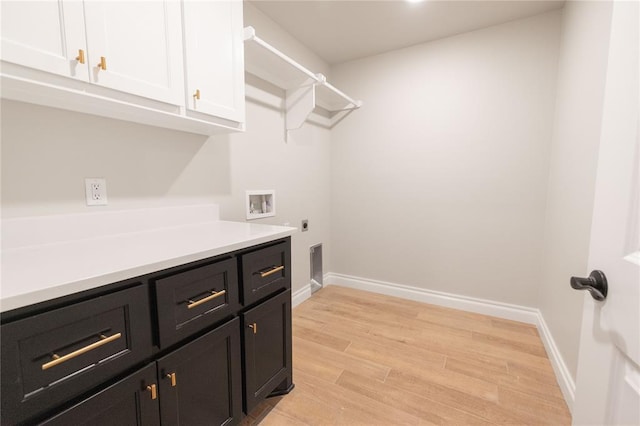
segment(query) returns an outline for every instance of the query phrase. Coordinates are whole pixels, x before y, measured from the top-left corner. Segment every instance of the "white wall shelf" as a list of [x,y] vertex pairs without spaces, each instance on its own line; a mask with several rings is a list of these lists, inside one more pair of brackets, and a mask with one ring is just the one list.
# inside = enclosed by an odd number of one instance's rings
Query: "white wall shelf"
[[329,112],[329,118],[319,123],[331,128],[352,111],[362,106],[362,101],[354,99],[329,83],[324,75],[320,73],[314,73],[257,36],[254,28],[249,26],[244,28],[245,52],[245,70],[258,77],[285,90],[286,94],[285,106],[286,110],[286,130],[293,130],[302,126],[317,105]]

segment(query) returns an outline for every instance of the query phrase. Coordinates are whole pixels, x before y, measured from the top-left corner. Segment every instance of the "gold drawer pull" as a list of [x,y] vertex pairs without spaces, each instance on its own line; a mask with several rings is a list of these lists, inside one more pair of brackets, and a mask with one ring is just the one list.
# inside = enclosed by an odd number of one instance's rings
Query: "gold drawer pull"
[[170,373],[166,374],[166,377],[170,379],[171,379],[171,386],[174,387],[176,386],[176,373],[174,372],[175,373]]
[[282,266],[279,266],[275,267],[275,265],[273,268],[265,272],[260,272],[261,279],[266,277],[282,270],[286,267]]
[[157,399],[157,389],[156,384],[151,384],[153,385],[149,385],[145,388],[151,393],[151,399],[153,400]]
[[198,88],[195,93],[194,92],[193,96],[195,100],[200,100],[201,94],[200,95],[200,91]]
[[120,338],[123,334],[118,333],[108,337],[100,335],[101,340],[94,343],[88,345],[82,348],[63,356],[60,356],[54,353],[52,356],[53,360],[42,365],[42,370],[46,370],[55,366],[63,363],[78,356],[95,349]]
[[97,66],[97,67],[102,70],[107,70],[106,57],[102,56],[100,57],[100,61]]
[[187,306],[188,309],[190,309],[200,305],[216,298],[225,294],[226,294],[226,290],[222,290],[218,292],[213,291],[212,290],[211,295],[197,301],[188,300],[189,304]]
[[255,323],[250,324],[248,327],[252,329],[254,334],[257,334],[257,323],[253,322]]
[[78,55],[75,59],[81,64],[85,64],[85,54],[84,50],[80,49],[78,51]]

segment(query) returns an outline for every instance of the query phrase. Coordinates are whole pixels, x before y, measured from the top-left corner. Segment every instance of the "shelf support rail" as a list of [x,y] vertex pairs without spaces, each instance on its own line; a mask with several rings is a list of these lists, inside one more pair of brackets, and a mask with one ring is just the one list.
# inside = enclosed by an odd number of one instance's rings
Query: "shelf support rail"
[[314,85],[320,85],[325,87],[350,103],[354,106],[341,109],[344,110],[350,110],[360,108],[362,105],[362,101],[355,100],[328,82],[325,76],[321,73],[315,74],[291,58],[257,36],[254,28],[250,26],[244,27],[244,41],[252,41],[281,59],[311,79]]
[[320,85],[325,87],[344,99],[348,102],[354,106],[352,107],[348,107],[340,110],[340,111],[357,109],[362,106],[362,101],[358,100],[355,100],[334,86],[329,83],[326,78],[322,73],[315,74],[317,83],[315,84]]
[[253,27],[249,26],[244,28],[244,41],[252,41],[256,43],[262,47],[280,58],[284,61],[312,79],[316,84],[318,81],[318,77],[313,73],[289,57],[266,42],[261,39],[257,36]]
[[336,109],[332,106],[327,108],[326,104],[320,105],[333,113],[328,125],[322,124],[331,128],[341,121],[349,114],[363,105],[362,101],[353,99],[327,81],[326,76],[321,73],[314,73],[257,36],[254,27],[248,26],[244,28],[243,38],[245,42],[249,41],[255,43],[263,49],[272,54],[307,77],[305,81],[293,87],[287,87],[277,84],[280,87],[286,89],[285,103],[286,107],[285,128],[288,140],[288,131],[300,128],[309,117],[316,106],[316,90],[320,87],[324,87],[342,100],[346,101],[346,105]]

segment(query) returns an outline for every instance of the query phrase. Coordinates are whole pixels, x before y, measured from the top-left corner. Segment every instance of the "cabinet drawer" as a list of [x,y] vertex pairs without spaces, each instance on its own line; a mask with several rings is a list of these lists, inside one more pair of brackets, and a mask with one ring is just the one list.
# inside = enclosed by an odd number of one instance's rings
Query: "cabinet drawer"
[[[160,424],[159,403],[157,396],[157,380],[155,363],[153,363],[136,372],[70,408],[44,421],[41,425],[54,426],[110,426],[114,425],[153,426]],[[152,385],[156,387],[153,394],[151,389]]]
[[155,281],[157,300],[157,307],[159,342],[161,348],[166,348],[184,338],[233,314],[239,306],[237,268],[235,259],[229,259],[200,267],[163,278]]
[[84,392],[141,361],[151,355],[151,330],[147,287],[141,285],[135,287],[37,315],[4,325],[1,329],[2,355],[2,423],[16,423],[27,419]]
[[290,244],[288,240],[275,245],[242,255],[241,257],[243,278],[243,291],[242,298],[244,306],[248,306],[272,294],[281,289],[291,288],[291,265]]

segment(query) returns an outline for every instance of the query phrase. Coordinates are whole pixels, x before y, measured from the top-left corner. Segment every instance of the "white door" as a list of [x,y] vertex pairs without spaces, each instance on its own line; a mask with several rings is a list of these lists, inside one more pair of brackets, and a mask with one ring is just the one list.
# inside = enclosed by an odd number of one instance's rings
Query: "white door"
[[589,259],[590,269],[603,271],[608,281],[608,295],[604,302],[598,302],[585,294],[585,300],[573,415],[574,424],[593,424],[640,425],[640,185],[639,100],[640,96],[639,77],[639,35],[640,8],[637,1],[616,1],[613,6],[609,53],[603,112]]
[[78,1],[4,1],[0,2],[1,22],[1,46],[2,60],[40,70],[88,81],[88,67],[86,63],[86,45],[84,29],[84,20],[83,3]]
[[181,17],[179,3],[173,0],[152,1],[85,1],[86,34],[89,48],[88,57],[92,82],[117,90],[176,105],[183,105],[183,70]]
[[211,1],[184,0],[183,5],[185,29],[185,44],[187,91],[186,107],[191,110],[237,122],[244,122],[245,109],[244,84],[244,56],[242,2],[237,0]]

